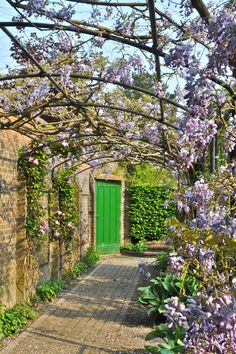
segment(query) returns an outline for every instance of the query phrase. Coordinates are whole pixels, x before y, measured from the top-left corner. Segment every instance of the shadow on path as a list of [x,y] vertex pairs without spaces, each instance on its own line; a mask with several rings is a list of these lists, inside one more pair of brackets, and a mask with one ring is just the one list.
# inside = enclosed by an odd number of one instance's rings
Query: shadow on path
[[[144,338],[151,329],[151,322],[145,311],[137,301],[139,294],[138,287],[145,286],[149,283],[140,277],[137,266],[141,258],[127,257],[111,257],[101,264],[81,281],[75,287],[61,295],[60,299],[49,305],[45,306],[43,315],[1,351],[7,354],[93,354],[102,353],[139,354],[148,353],[143,349],[145,344]],[[152,266],[148,271],[152,271]]]

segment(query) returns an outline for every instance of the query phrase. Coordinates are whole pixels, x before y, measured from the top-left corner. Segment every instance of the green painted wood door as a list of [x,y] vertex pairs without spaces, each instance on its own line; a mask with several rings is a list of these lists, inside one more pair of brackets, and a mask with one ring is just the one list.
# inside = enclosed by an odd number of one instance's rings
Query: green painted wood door
[[121,201],[121,184],[117,182],[109,181],[102,181],[98,180],[100,181],[96,181],[96,248],[101,251],[102,254],[109,253],[115,253],[119,251],[120,243],[120,223]]

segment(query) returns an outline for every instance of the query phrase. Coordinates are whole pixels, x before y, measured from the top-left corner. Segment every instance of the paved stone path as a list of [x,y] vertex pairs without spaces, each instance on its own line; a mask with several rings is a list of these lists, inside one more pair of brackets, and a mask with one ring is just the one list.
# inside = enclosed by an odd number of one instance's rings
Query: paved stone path
[[74,287],[69,291],[64,293],[60,299],[47,306],[44,314],[22,333],[8,344],[0,353],[8,354],[90,354],[105,353],[109,354],[116,353],[124,354],[129,353],[136,354],[147,353],[144,349],[144,337],[151,329],[149,325],[145,323],[147,316],[137,303],[134,294],[140,279],[137,269],[137,265],[140,259],[135,257],[113,256],[108,258]]

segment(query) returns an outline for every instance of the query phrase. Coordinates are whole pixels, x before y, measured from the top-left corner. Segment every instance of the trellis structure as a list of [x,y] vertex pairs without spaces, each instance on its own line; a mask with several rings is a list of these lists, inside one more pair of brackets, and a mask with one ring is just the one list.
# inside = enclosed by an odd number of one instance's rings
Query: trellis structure
[[[203,68],[192,67],[195,72],[193,87],[182,96],[182,102],[165,88],[168,70],[172,70],[172,75],[177,75],[176,68],[180,67],[187,72],[187,87],[192,63],[187,57],[187,46],[191,43],[199,50],[207,50],[211,61],[214,54],[214,40],[201,38],[192,30],[193,22],[183,15],[184,7],[187,12],[192,8],[199,17],[204,33],[211,24],[211,12],[202,1],[186,1],[179,4],[177,16],[171,16],[154,0],[143,2],[113,2],[77,0],[65,1],[53,10],[45,1],[19,1],[5,0],[19,15],[11,21],[0,22],[0,28],[11,41],[13,55],[20,64],[18,68],[0,76],[2,94],[1,98],[3,109],[0,120],[1,129],[12,129],[36,139],[51,135],[62,141],[75,138],[84,150],[80,152],[88,157],[86,161],[104,158],[108,161],[112,160],[129,159],[133,161],[147,160],[168,166],[167,161],[181,161],[180,166],[184,165],[186,156],[179,156],[180,145],[175,144],[186,133],[179,123],[185,114],[187,120],[195,116],[204,121],[209,121],[209,116],[215,120],[215,128],[220,129],[234,112],[235,92],[230,80],[225,79],[215,63],[212,70],[208,64]],[[216,99],[213,107],[205,102],[193,102],[192,95],[197,92],[198,78],[203,76],[217,96],[221,97],[222,92],[228,96],[224,105],[218,105]],[[97,65],[100,44],[95,41],[118,43],[122,55],[115,61],[113,70],[109,64],[110,59]],[[153,64],[153,77],[148,88],[136,83],[131,76],[137,72],[151,73],[147,68],[148,63]],[[80,19],[79,10],[84,4],[91,8],[91,22]],[[38,32],[29,41],[15,34],[16,30],[28,29]],[[113,8],[120,23],[113,27],[106,19]],[[139,101],[137,105],[125,96],[127,91],[139,93]],[[67,50],[60,48],[59,39],[66,36],[70,43]],[[211,151],[212,170],[216,165],[216,153],[212,144]],[[125,97],[124,104],[119,104],[109,91],[116,95],[118,90],[113,87],[118,87],[120,100]],[[234,5],[229,2],[221,8],[233,14]],[[234,65],[234,57],[232,53],[226,57],[229,67]],[[200,144],[199,152],[194,152],[198,159],[207,147]],[[86,52],[88,43],[92,43],[91,49],[95,59]],[[181,46],[179,62],[175,62],[174,56]],[[25,87],[26,93],[19,97],[19,87]],[[125,59],[131,49],[139,54],[129,54],[130,62]],[[208,133],[212,137],[206,145],[215,138],[210,126]],[[192,164],[190,150],[187,154],[188,165]],[[208,115],[196,111],[204,110],[209,105]],[[125,74],[119,73],[123,66],[127,66]],[[141,65],[138,61],[141,56],[146,58]],[[116,116],[123,116],[121,126]],[[38,88],[38,97],[31,98],[35,94],[35,88]],[[33,104],[24,104],[28,99]],[[141,134],[146,125],[147,132]],[[93,146],[93,153],[87,148]],[[100,12],[97,20],[92,20]],[[98,45],[94,51],[94,42]],[[135,127],[130,128],[131,121]],[[110,28],[102,23],[110,24]],[[130,28],[125,30],[124,24]],[[193,104],[196,110],[193,114]],[[43,81],[45,88],[41,87]]]
[[[53,171],[66,161],[70,166],[78,167],[86,161],[92,166],[113,161],[127,160],[133,163],[147,161],[164,166],[180,177],[175,198],[184,223],[177,219],[169,221],[171,243],[176,252],[169,259],[169,270],[182,280],[190,277],[200,283],[199,293],[184,304],[174,296],[165,303],[165,314],[168,325],[160,330],[170,352],[213,353],[236,353],[235,328],[236,319],[235,308],[236,266],[235,262],[236,238],[236,183],[234,174],[236,170],[236,121],[235,117],[236,55],[236,8],[235,1],[216,2],[210,6],[208,0],[185,0],[162,2],[151,0],[138,2],[77,0],[68,0],[56,3],[52,0],[5,0],[16,12],[17,16],[11,21],[0,21],[0,29],[12,42],[11,52],[19,67],[0,76],[0,128],[14,130],[33,139],[37,149],[27,149],[22,157],[27,164],[27,170],[40,164],[35,153],[43,153],[52,159]],[[90,17],[80,19],[87,8],[91,8]],[[159,348],[148,348],[155,353]],[[111,49],[111,43],[117,47]]]

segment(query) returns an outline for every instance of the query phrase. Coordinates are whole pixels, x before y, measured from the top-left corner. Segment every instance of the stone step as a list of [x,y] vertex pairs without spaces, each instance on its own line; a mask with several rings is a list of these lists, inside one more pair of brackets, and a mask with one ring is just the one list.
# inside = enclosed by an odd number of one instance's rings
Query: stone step
[[166,247],[159,247],[157,248],[148,248],[147,251],[152,252],[158,253],[159,252],[166,251],[169,249]]
[[156,257],[156,256],[158,252],[154,251],[148,251],[148,250],[143,252],[139,252],[126,250],[122,250],[121,253],[121,254],[126,255],[138,257]]
[[148,250],[146,251],[153,251],[157,252],[159,251],[168,250],[169,247],[163,242],[158,241],[156,242],[147,241],[146,244],[147,244]]
[[126,255],[141,257],[156,257],[156,256],[158,253],[159,252],[168,250],[169,248],[164,242],[158,241],[147,241],[146,243],[148,248],[146,251],[142,252],[132,251],[127,250],[123,250],[122,249],[121,254]]

